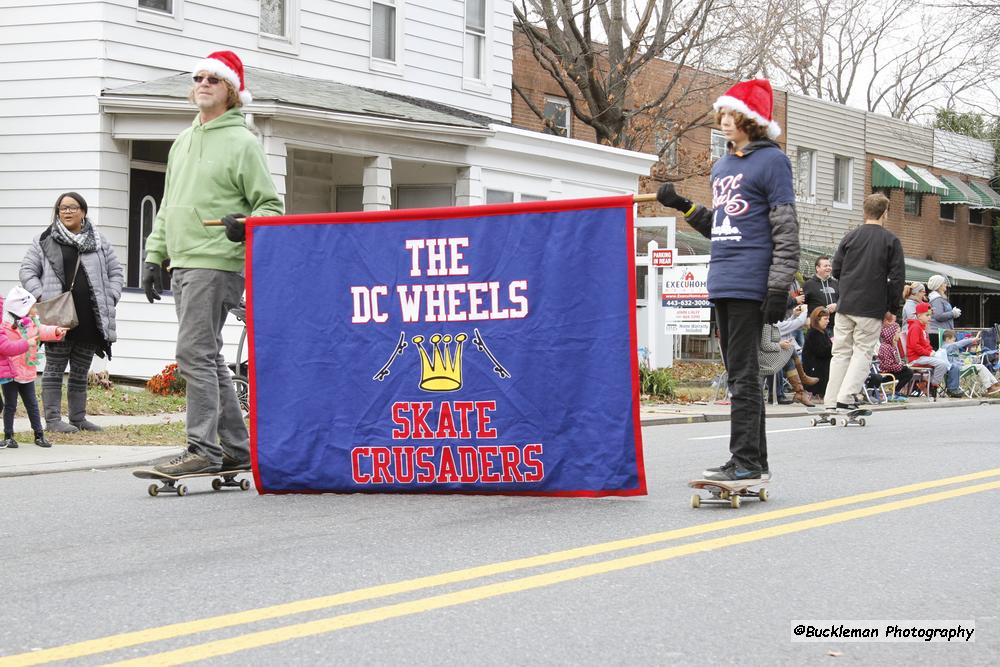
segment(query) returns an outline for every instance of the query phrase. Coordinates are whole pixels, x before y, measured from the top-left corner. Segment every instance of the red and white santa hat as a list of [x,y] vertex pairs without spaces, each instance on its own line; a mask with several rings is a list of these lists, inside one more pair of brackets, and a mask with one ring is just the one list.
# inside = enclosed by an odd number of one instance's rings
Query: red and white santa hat
[[732,87],[715,101],[713,108],[717,111],[725,110],[738,112],[754,121],[762,127],[766,128],[768,137],[773,140],[781,135],[781,127],[772,120],[773,98],[773,92],[770,82],[765,79],[755,79],[738,83]]
[[252,100],[252,95],[245,87],[243,62],[233,51],[218,51],[210,54],[196,65],[192,71],[192,77],[200,72],[206,72],[224,79],[230,82],[238,92],[242,105],[249,104]]

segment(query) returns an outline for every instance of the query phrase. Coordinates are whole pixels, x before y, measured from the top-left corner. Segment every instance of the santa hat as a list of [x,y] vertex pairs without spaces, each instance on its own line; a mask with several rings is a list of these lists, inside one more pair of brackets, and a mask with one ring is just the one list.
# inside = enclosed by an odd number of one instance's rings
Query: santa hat
[[19,318],[26,316],[36,301],[35,297],[21,286],[15,286],[10,291],[5,298],[3,306],[4,316],[4,320],[8,319],[6,315],[9,312]]
[[192,76],[202,72],[207,72],[229,81],[239,93],[240,102],[244,105],[249,104],[252,100],[252,94],[245,88],[243,64],[238,56],[231,51],[218,51],[210,54],[196,65],[192,71]]
[[756,79],[736,84],[714,102],[713,108],[717,111],[725,110],[738,112],[754,121],[759,125],[767,130],[767,136],[773,140],[780,136],[781,132],[780,126],[772,120],[773,94],[770,82],[765,79]]

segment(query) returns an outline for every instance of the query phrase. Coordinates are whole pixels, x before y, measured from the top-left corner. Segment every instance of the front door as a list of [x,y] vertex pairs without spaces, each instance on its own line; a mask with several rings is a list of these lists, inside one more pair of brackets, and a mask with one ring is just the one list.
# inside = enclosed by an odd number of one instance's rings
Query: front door
[[[145,241],[152,229],[153,222],[163,197],[165,177],[163,172],[132,168],[130,172],[130,184],[127,287],[140,287],[141,269],[145,255]],[[169,289],[169,276],[164,274],[164,289]]]

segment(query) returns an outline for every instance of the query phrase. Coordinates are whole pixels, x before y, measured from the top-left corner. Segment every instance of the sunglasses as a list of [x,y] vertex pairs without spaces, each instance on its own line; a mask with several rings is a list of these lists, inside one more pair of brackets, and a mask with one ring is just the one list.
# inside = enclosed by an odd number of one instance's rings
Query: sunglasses
[[212,85],[216,85],[220,83],[221,79],[217,77],[211,76],[206,76],[197,75],[193,76],[194,83],[200,83],[205,80]]
[[57,210],[61,213],[74,213],[81,210],[81,207],[77,206],[59,206]]

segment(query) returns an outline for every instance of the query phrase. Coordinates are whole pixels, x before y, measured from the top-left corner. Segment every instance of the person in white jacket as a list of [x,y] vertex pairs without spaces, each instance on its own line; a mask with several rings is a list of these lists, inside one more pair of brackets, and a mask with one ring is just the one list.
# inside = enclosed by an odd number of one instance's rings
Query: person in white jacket
[[947,297],[949,284],[946,278],[940,275],[934,275],[927,280],[927,287],[930,291],[928,295],[932,314],[927,331],[932,347],[936,350],[940,348],[939,340],[940,332],[955,328],[954,320],[962,315],[961,308],[953,307]]

